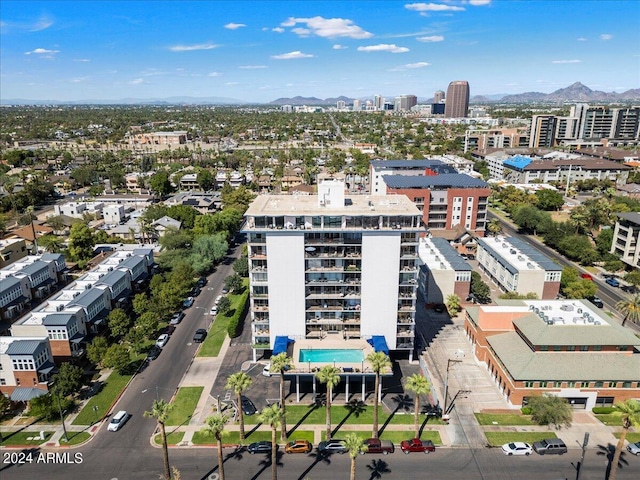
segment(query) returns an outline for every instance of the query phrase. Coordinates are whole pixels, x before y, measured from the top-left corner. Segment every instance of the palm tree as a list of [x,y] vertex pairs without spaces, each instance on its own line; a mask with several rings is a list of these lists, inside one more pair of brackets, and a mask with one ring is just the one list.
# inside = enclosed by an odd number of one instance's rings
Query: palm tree
[[351,433],[346,436],[344,442],[345,447],[348,451],[351,459],[350,480],[355,480],[356,470],[356,459],[358,455],[366,453],[369,448],[364,444],[362,439],[355,433]]
[[165,429],[165,423],[169,414],[173,407],[173,405],[168,403],[162,399],[154,400],[151,411],[144,411],[144,417],[152,417],[156,419],[160,430],[162,443],[164,466],[164,478],[167,480],[171,480],[171,474],[169,464],[167,441]]
[[637,294],[636,296],[630,299],[625,299],[620,301],[616,303],[616,307],[620,313],[624,314],[624,318],[622,324],[623,327],[628,319],[633,323],[640,323],[640,294]]
[[631,426],[640,427],[640,401],[629,399],[623,403],[619,403],[615,405],[616,410],[622,414],[622,425],[623,429],[616,447],[611,466],[611,470],[609,476],[609,480],[616,480],[618,464],[627,433]]
[[380,373],[384,370],[391,367],[391,362],[387,354],[383,352],[371,352],[366,358],[375,374],[374,402],[373,421],[373,430],[372,434],[373,438],[378,438],[378,409],[380,385]]
[[272,480],[277,480],[277,442],[276,438],[277,434],[277,430],[281,423],[283,416],[284,418],[283,409],[276,404],[271,404],[263,409],[257,418],[261,423],[270,425],[272,430],[272,437],[271,441],[272,443],[271,460]]
[[502,232],[502,225],[499,219],[495,218],[494,218],[487,224],[487,228],[488,232],[495,236],[496,236]]
[[419,422],[420,400],[420,396],[428,394],[431,390],[431,386],[428,380],[422,375],[418,373],[410,376],[406,379],[405,386],[406,389],[411,391],[415,394],[414,409],[414,438],[419,438]]
[[286,414],[285,407],[285,395],[284,372],[291,368],[293,364],[293,359],[285,352],[272,356],[270,370],[271,372],[280,374],[280,405],[282,414],[281,423],[281,435],[283,443],[287,441],[287,430],[285,414]]
[[237,396],[237,403],[239,416],[240,434],[240,442],[243,443],[245,439],[244,416],[242,408],[242,394],[252,385],[253,381],[250,376],[243,372],[238,372],[240,373],[233,374],[228,377],[226,387],[224,388],[233,390]]
[[206,418],[206,426],[204,431],[216,438],[217,444],[217,455],[219,480],[224,480],[224,464],[222,448],[222,437],[228,417],[220,413],[216,413]]
[[331,440],[331,404],[333,389],[341,380],[339,373],[340,373],[340,369],[332,365],[324,365],[316,374],[316,376],[320,382],[327,385],[326,414],[326,439]]

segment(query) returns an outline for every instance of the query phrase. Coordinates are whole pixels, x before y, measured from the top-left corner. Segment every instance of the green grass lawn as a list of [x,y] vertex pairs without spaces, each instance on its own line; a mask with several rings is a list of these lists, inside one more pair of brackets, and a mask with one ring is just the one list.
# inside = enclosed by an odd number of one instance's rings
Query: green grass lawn
[[557,438],[556,434],[550,431],[548,432],[485,432],[485,435],[490,446],[496,447],[508,443],[517,441],[522,442],[531,443],[545,439]]
[[622,426],[621,412],[614,412],[609,414],[595,414],[595,417],[605,425],[614,426]]
[[535,425],[531,420],[531,416],[527,416],[519,414],[492,414],[474,413],[480,425]]
[[[198,352],[198,357],[217,357],[224,341],[227,336],[228,325],[231,318],[229,314],[218,314],[215,318],[214,322],[205,340],[202,344]],[[227,294],[231,304],[228,312],[233,312],[238,309],[243,309],[244,305],[241,304],[243,295]],[[248,278],[242,281],[246,289],[248,287]]]
[[[640,432],[628,432],[626,436],[626,440],[630,443],[633,443],[640,442]],[[614,434],[616,438],[620,438],[621,434],[620,432],[619,432],[614,433]]]
[[15,446],[36,446],[41,444],[49,440],[54,432],[44,432],[45,440],[26,440],[29,438],[39,436],[39,432],[29,432],[21,431],[23,432],[10,433],[4,432],[2,442],[0,442],[0,446],[6,446],[4,447]]
[[[380,439],[390,441],[396,445],[400,444],[401,441],[413,438],[413,432],[403,431],[385,431],[380,435]],[[436,445],[442,445],[442,441],[438,431],[423,431],[421,438],[423,440],[431,440]],[[364,440],[364,439],[371,438],[372,432],[368,430],[366,431],[345,431],[343,432],[339,431],[332,436],[338,439],[342,438],[349,433],[355,433]],[[326,438],[326,432],[322,431],[321,437],[324,441]]]
[[[169,433],[167,430],[167,445],[176,445],[183,441],[182,440],[184,436],[184,432],[173,432]],[[154,443],[157,445],[161,445],[161,437],[159,433],[154,436]]]
[[164,425],[171,426],[177,426],[185,424],[188,424],[200,398],[204,387],[183,387],[178,390],[178,392],[172,403],[173,407]]
[[[105,415],[117,397],[124,388],[132,375],[121,375],[114,370],[108,377],[101,391],[96,395],[90,398],[73,422],[73,425],[89,425],[96,421],[96,417],[99,419],[105,416]],[[94,406],[98,407],[97,412],[94,411]]]
[[[271,441],[271,431],[258,431],[250,432],[250,430],[245,430],[245,444],[260,441]],[[206,431],[203,430],[195,432],[192,441],[194,445],[211,444],[215,444],[216,442],[215,437],[209,434]],[[313,443],[314,439],[314,435],[313,431],[296,431],[289,434],[289,440],[307,440]],[[223,433],[222,444],[240,444],[239,432],[235,431]],[[278,432],[277,438],[280,443],[280,432]]]
[[64,434],[60,439],[60,445],[69,445],[69,446],[81,444],[89,439],[91,435],[87,432],[68,432],[68,437],[69,441],[67,443],[64,439]]

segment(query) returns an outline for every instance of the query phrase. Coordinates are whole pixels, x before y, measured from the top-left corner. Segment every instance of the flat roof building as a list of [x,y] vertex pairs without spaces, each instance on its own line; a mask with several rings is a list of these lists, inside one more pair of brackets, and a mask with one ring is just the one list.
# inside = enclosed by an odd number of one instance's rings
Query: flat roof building
[[441,304],[446,302],[448,296],[454,294],[464,301],[468,296],[470,292],[471,273],[472,269],[469,263],[451,246],[447,240],[440,238],[432,238],[420,237],[418,254],[420,259],[418,281],[419,288],[427,304]]

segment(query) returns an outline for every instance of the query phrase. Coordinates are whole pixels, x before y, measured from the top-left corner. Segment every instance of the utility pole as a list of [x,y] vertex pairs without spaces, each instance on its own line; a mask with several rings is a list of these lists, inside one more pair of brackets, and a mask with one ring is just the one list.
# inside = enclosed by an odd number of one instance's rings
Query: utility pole
[[583,443],[581,447],[582,449],[582,453],[580,462],[578,466],[578,470],[576,480],[580,480],[581,478],[581,474],[584,462],[586,450],[588,443],[590,434],[587,432],[585,432]]
[[65,440],[68,444],[69,441],[64,419],[63,412],[61,407],[61,403],[60,398],[57,392],[55,390],[51,393],[54,393],[56,397],[59,409],[60,418],[61,418],[64,435]]
[[445,378],[444,389],[443,411],[444,412],[446,412],[447,408],[448,387],[449,373],[451,363],[461,363],[462,361],[463,360],[452,359],[448,359],[447,362],[447,366]]

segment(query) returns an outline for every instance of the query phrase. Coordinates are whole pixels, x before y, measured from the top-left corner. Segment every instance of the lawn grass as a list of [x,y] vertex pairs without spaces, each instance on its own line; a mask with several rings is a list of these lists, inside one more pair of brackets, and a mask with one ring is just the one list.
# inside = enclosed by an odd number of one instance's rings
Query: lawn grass
[[[626,440],[630,443],[633,443],[640,442],[640,432],[628,432],[626,436]],[[615,434],[614,432],[614,436],[619,439],[621,435],[621,433],[620,432],[616,432]]]
[[171,403],[173,407],[169,414],[165,425],[170,426],[177,426],[189,423],[204,388],[205,387],[183,387],[179,389],[177,394]]
[[[131,377],[131,375],[121,375],[114,370],[108,377],[101,391],[96,395],[90,398],[73,422],[72,425],[90,425],[96,421],[96,418],[100,419],[105,416],[115,400],[122,391]],[[98,407],[97,412],[93,409],[94,405]]]
[[489,445],[495,447],[512,442],[525,442],[530,444],[536,441],[540,441],[546,439],[557,438],[556,434],[550,431],[548,432],[484,432]]
[[[182,442],[183,437],[185,432],[170,432],[172,433],[167,432],[167,445],[176,445]],[[161,437],[159,433],[154,436],[154,443],[157,445],[161,445]]]
[[45,438],[44,440],[27,440],[27,438],[31,438],[39,436],[39,432],[23,431],[21,432],[10,433],[4,432],[3,435],[3,439],[1,443],[0,441],[0,446],[8,447],[11,446],[36,446],[41,444],[45,442],[51,438],[53,432],[44,432]]
[[622,420],[620,412],[614,412],[607,414],[594,414],[595,417],[605,425],[614,426],[622,426]]
[[[395,445],[399,445],[401,441],[413,438],[413,432],[401,431],[385,431],[380,435],[380,439],[390,441]],[[363,431],[354,431],[351,430],[342,432],[339,431],[333,434],[333,438],[341,439],[348,433],[354,433],[363,439],[371,438],[372,434],[371,430]],[[423,431],[421,438],[423,440],[431,440],[436,445],[442,445],[442,441],[438,431]],[[326,433],[324,430],[321,434],[322,441],[326,439]]]
[[67,443],[64,439],[64,434],[59,441],[61,446],[66,445],[71,446],[80,444],[88,440],[92,436],[87,432],[68,432],[68,437],[69,441]]
[[[271,441],[271,431],[268,430],[251,432],[246,430],[245,444],[260,441]],[[194,433],[192,441],[194,445],[211,444],[216,444],[216,438],[205,431],[202,430]],[[314,439],[314,431],[295,431],[289,434],[289,439],[306,440],[313,443]],[[239,432],[235,431],[232,431],[223,433],[222,442],[224,444],[240,444]],[[280,441],[280,434],[278,431],[278,441]]]
[[514,413],[515,414],[496,414],[474,413],[480,425],[534,425],[530,416],[523,415]]

